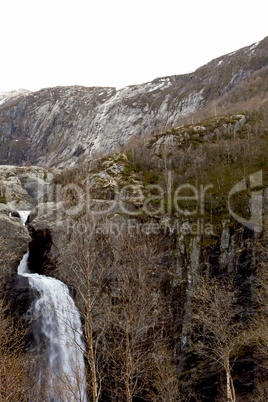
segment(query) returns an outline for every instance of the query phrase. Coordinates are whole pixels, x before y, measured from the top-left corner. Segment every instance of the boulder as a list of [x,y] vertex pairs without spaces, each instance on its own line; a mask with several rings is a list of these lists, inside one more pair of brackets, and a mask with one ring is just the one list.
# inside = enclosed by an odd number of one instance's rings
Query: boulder
[[31,210],[35,205],[38,199],[45,196],[48,192],[49,187],[54,175],[45,169],[38,167],[22,167],[3,165],[0,168],[0,193],[2,201],[7,204],[10,208],[14,208],[18,210]]

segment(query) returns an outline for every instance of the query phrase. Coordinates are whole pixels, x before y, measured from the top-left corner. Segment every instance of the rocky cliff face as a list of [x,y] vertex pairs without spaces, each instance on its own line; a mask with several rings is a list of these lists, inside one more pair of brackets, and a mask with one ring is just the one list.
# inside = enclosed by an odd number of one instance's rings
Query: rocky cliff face
[[0,94],[0,163],[31,164],[55,166],[68,166],[76,164],[77,160],[87,158],[99,153],[111,153],[127,143],[133,137],[159,133],[171,127],[181,125],[184,118],[216,100],[223,98],[243,84],[259,77],[262,82],[262,89],[266,94],[267,86],[263,78],[267,77],[268,56],[267,51],[268,37],[261,42],[214,60],[191,74],[161,78],[142,85],[128,87],[118,90],[111,88],[61,87],[44,89],[37,92],[20,91],[16,93]]
[[[22,167],[5,165],[0,166],[0,262],[2,279],[5,295],[11,297],[14,316],[22,316],[29,305],[29,294],[27,282],[18,280],[15,273],[19,261],[30,245],[29,267],[32,271],[54,276],[72,284],[73,279],[61,257],[67,249],[72,259],[72,242],[77,233],[91,234],[91,223],[97,234],[104,228],[112,244],[118,242],[117,234],[129,229],[157,235],[167,247],[165,283],[170,300],[172,356],[179,362],[180,369],[190,370],[192,378],[198,377],[198,372],[188,363],[189,329],[192,313],[193,298],[201,274],[211,277],[231,274],[235,277],[245,322],[253,304],[252,299],[254,277],[258,262],[258,241],[261,235],[231,219],[227,205],[228,194],[237,183],[247,183],[248,191],[233,201],[234,210],[249,219],[251,193],[250,182],[256,191],[262,191],[263,214],[267,215],[268,196],[267,176],[264,170],[267,165],[267,120],[261,115],[242,112],[226,115],[178,128],[183,117],[221,99],[226,95],[243,96],[243,84],[254,82],[254,94],[258,93],[263,100],[267,91],[267,39],[259,43],[213,61],[190,75],[162,78],[146,84],[122,89],[70,87],[45,89],[34,93],[24,91],[0,95],[0,156],[3,163],[47,165],[69,167],[100,152],[110,153],[133,137],[157,133],[148,143],[133,148],[133,154],[124,152],[93,160],[70,170],[45,169],[39,166]],[[250,355],[241,356],[235,368],[236,382],[242,398],[253,388],[253,369],[248,367],[249,375],[241,376],[242,368],[253,363]],[[190,197],[195,204],[180,204],[176,211],[172,202],[172,194],[187,178],[191,196],[200,190],[200,198]],[[216,400],[219,373],[207,371],[199,387],[207,400]],[[28,230],[19,219],[18,210],[32,210]],[[263,171],[263,183],[254,183],[252,173]],[[201,203],[203,185],[214,190],[206,193],[205,205]],[[203,217],[209,228],[209,233],[198,227]],[[187,234],[182,229],[192,224],[192,231]],[[196,220],[190,216],[196,210]]]
[[8,273],[16,271],[19,261],[27,250],[31,239],[27,229],[23,224],[20,219],[18,211],[28,211],[32,210],[40,198],[45,197],[49,190],[53,175],[52,173],[40,167],[30,167],[2,166],[0,168],[0,231],[1,273]]
[[[217,235],[208,237],[201,233],[195,236],[184,235],[175,228],[174,220],[165,215],[156,223],[147,219],[142,224],[145,231],[156,226],[159,230],[159,234],[165,241],[169,250],[168,255],[167,285],[170,299],[173,320],[171,333],[174,358],[180,361],[181,369],[189,370],[189,353],[190,325],[192,317],[193,299],[194,293],[197,289],[200,276],[205,274],[207,278],[215,276],[219,277],[233,276],[239,292],[239,302],[243,307],[241,318],[246,321],[252,312],[253,306],[254,282],[259,260],[258,242],[261,235],[237,223],[227,221],[223,221]],[[117,242],[116,229],[130,228],[134,231],[136,227],[141,227],[137,219],[122,213],[114,200],[94,200],[96,209],[104,207],[103,214],[98,215],[91,211],[92,215],[85,220],[86,226],[82,227],[80,219],[84,212],[79,210],[78,214],[68,214],[63,202],[57,202],[40,203],[30,216],[30,224],[34,229],[34,240],[40,240],[32,244],[33,259],[35,254],[42,255],[34,265],[35,269],[40,267],[40,272],[55,276],[60,279],[72,282],[71,274],[62,253],[67,251],[77,233],[85,233],[86,237],[89,229],[88,223],[94,221],[99,234],[102,229],[101,221],[105,221],[106,234],[110,235],[111,242]],[[253,361],[251,357],[242,353],[237,358],[234,370],[237,390],[242,398],[252,392],[254,382]],[[193,380],[199,383],[199,390],[207,400],[215,400],[218,390],[219,373],[215,374],[212,369],[207,369],[205,377],[194,371],[191,374]],[[264,203],[267,206],[266,189]],[[75,300],[79,304],[79,297]]]

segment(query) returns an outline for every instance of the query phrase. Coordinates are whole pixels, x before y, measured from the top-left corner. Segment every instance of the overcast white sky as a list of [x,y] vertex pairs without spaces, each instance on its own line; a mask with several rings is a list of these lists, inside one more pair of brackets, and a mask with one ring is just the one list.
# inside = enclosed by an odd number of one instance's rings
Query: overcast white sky
[[163,1],[149,0],[1,0],[0,11],[1,58],[0,67],[0,91],[22,88],[33,90],[57,85],[112,86],[119,88],[128,85],[143,83],[165,75],[189,73],[212,59],[259,41],[268,35],[267,22],[268,9],[267,0],[226,0],[222,1],[210,0],[167,0]]

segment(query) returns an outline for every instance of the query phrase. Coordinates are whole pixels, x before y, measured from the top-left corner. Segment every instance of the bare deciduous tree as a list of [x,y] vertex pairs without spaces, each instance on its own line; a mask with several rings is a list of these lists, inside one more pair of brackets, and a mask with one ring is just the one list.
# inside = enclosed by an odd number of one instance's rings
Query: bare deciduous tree
[[34,390],[36,382],[34,373],[29,370],[30,355],[25,352],[25,337],[27,333],[27,329],[19,323],[13,321],[7,304],[0,298],[0,402],[17,401],[23,401],[30,400],[28,398],[33,401],[37,400]]
[[267,379],[268,371],[268,306],[268,250],[267,252],[268,237],[267,222],[264,229],[263,237],[260,243],[261,258],[261,262],[258,267],[256,274],[256,279],[254,297],[257,307],[256,312],[251,319],[249,327],[244,333],[245,343],[252,347],[254,352],[255,372],[255,382],[254,401],[260,402],[268,399],[268,383]]
[[241,324],[237,320],[237,315],[239,312],[239,307],[236,302],[237,296],[232,280],[224,280],[200,278],[198,289],[194,295],[194,307],[193,314],[192,333],[194,341],[194,347],[197,353],[207,359],[213,359],[218,365],[224,369],[226,376],[226,397],[228,401],[236,402],[236,395],[232,377],[232,362],[236,355],[241,331]]
[[62,260],[65,270],[64,276],[66,281],[76,289],[77,293],[76,299],[82,318],[84,326],[85,346],[86,346],[85,355],[88,362],[89,372],[89,384],[93,402],[99,401],[101,389],[101,383],[103,375],[101,366],[98,360],[98,340],[102,333],[105,326],[104,317],[102,313],[105,309],[106,298],[104,294],[108,279],[108,272],[111,262],[112,256],[105,231],[96,231],[96,222],[87,215],[76,222],[70,241],[66,247],[61,252]]
[[[101,393],[116,401],[126,400],[130,401],[136,396],[149,397],[150,393],[154,389],[160,400],[165,400],[165,395],[174,393],[175,381],[174,363],[170,357],[168,337],[168,322],[170,314],[164,288],[167,277],[164,261],[165,251],[158,239],[135,230],[130,233],[122,228],[122,232],[116,237],[111,235],[108,227],[100,222],[96,223],[88,216],[84,216],[74,230],[72,237],[65,251],[63,258],[68,281],[78,291],[76,298],[81,313],[85,331],[86,351],[90,376],[89,381],[93,401],[99,400]],[[161,389],[160,382],[165,377],[166,381],[165,390]],[[172,371],[172,382],[167,378]]]
[[163,256],[163,252],[158,241],[141,233],[132,234],[128,233],[118,239],[113,268],[112,283],[110,289],[111,304],[109,314],[109,326],[106,337],[106,350],[107,364],[109,375],[118,385],[115,390],[110,388],[110,392],[116,400],[123,400],[132,401],[135,396],[148,395],[149,384],[154,382],[158,374],[157,365],[167,343],[166,330],[166,323],[168,316],[167,305],[161,284],[164,280],[164,272],[161,264]]

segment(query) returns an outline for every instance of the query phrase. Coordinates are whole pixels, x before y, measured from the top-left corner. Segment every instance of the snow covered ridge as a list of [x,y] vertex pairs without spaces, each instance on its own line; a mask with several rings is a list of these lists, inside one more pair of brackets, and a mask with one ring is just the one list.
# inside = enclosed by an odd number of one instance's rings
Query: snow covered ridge
[[171,78],[169,77],[165,78],[162,78],[157,81],[159,82],[154,81],[144,84],[141,87],[142,90],[147,92],[151,92],[157,90],[163,90],[171,86],[172,85]]
[[8,92],[4,91],[0,91],[0,105],[4,104],[6,100],[22,95],[27,95],[32,92],[32,91],[24,89],[16,89],[18,90],[13,90]]

